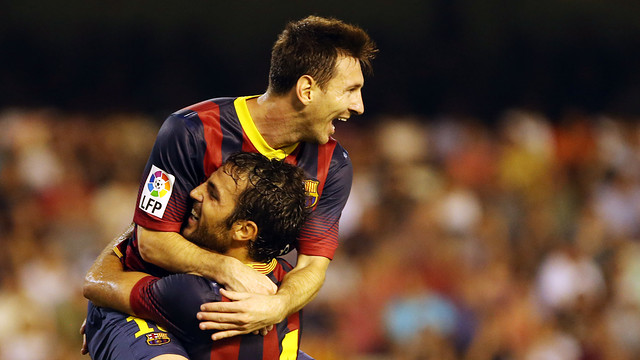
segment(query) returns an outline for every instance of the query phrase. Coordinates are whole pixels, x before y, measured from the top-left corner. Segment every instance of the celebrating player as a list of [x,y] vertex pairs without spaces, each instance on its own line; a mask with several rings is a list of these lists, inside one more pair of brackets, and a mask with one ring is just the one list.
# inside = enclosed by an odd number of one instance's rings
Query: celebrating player
[[[265,336],[249,334],[217,342],[211,340],[210,333],[200,330],[196,315],[202,303],[227,300],[221,296],[219,284],[193,274],[178,274],[160,278],[139,272],[119,270],[110,273],[110,283],[122,292],[131,294],[129,298],[123,297],[118,301],[110,301],[108,305],[124,312],[98,307],[104,303],[89,304],[86,329],[89,351],[93,359],[108,360],[183,359],[187,356],[192,360],[216,358],[223,359],[257,358],[276,359],[297,358],[300,333],[300,321],[298,313],[294,313],[276,326],[276,330]],[[190,216],[183,226],[182,235],[199,246],[236,259],[268,277],[276,285],[292,267],[285,260],[274,258],[291,249],[307,214],[305,207],[304,173],[298,167],[254,153],[238,153],[229,157],[225,164],[213,173],[208,180],[191,191],[194,202]],[[117,248],[102,261],[115,263],[126,262],[126,256]],[[90,295],[94,289],[89,285],[85,290]],[[143,320],[150,319],[156,323]]]
[[[267,328],[299,310],[315,296],[324,282],[325,273],[338,245],[338,222],[350,191],[352,179],[352,165],[347,153],[332,137],[335,130],[334,121],[345,121],[364,112],[361,92],[364,82],[363,72],[371,70],[370,62],[377,50],[365,30],[338,20],[311,16],[288,24],[273,45],[268,88],[264,94],[257,96],[212,99],[188,107],[169,116],[160,130],[146,167],[134,217],[135,228],[130,236],[117,247],[125,256],[124,268],[162,276],[174,273],[197,273],[224,286],[220,293],[232,301],[207,303],[199,315],[203,329],[216,331],[211,337],[216,340]],[[215,171],[230,154],[239,151],[255,152],[299,166],[306,172],[307,206],[311,212],[296,242],[298,253],[296,267],[286,275],[278,289],[269,279],[232,257],[212,252],[185,239],[179,232],[183,219],[189,215],[189,191]],[[87,274],[86,281],[91,287],[103,287],[105,294],[112,290],[110,283],[102,277],[110,271],[102,255]]]

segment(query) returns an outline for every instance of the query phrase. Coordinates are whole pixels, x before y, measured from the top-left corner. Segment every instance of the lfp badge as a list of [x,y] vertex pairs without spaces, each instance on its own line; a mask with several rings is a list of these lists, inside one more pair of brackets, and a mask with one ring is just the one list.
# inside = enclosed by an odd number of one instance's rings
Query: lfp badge
[[152,164],[152,167],[142,192],[139,204],[140,209],[148,213],[157,217],[162,218],[165,211],[172,192],[175,181],[175,177]]

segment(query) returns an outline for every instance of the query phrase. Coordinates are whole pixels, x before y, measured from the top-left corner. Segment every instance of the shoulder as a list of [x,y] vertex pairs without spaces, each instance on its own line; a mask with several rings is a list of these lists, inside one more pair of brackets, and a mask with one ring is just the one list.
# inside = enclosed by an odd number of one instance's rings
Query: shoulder
[[328,143],[320,145],[320,153],[327,153],[327,159],[330,163],[330,168],[334,169],[341,168],[351,168],[352,166],[351,160],[348,153],[346,149],[342,147],[338,141],[331,137]]
[[173,115],[186,118],[195,116],[200,115],[209,115],[213,113],[219,112],[220,109],[225,107],[232,106],[236,98],[237,97],[222,97],[218,98],[214,98],[202,101],[191,105],[177,111],[172,114]]
[[183,108],[175,112],[168,116],[162,126],[165,131],[178,132],[201,130],[203,126],[208,126],[220,122],[221,118],[220,114],[227,108],[233,105],[235,98],[229,97],[223,98],[214,98],[199,102]]

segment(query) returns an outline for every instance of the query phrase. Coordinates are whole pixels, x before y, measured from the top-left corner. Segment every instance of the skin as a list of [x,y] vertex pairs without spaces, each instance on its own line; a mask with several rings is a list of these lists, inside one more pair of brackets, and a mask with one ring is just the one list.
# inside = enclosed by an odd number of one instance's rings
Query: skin
[[[234,301],[223,303],[204,303],[198,316],[201,321],[201,329],[221,330],[213,335],[214,340],[251,332],[282,321],[286,316],[301,309],[317,295],[323,283],[330,260],[324,257],[299,254],[296,266],[284,279],[275,297],[252,292],[224,291],[223,295]],[[308,75],[302,76],[299,80],[293,94],[303,106],[296,116],[288,136],[296,135],[299,140],[321,143],[326,143],[336,130],[333,123],[337,118],[348,119],[352,115],[361,115],[364,111],[361,90],[364,84],[364,79],[359,63],[355,58],[340,57],[336,65],[336,75],[329,81],[324,90]],[[280,134],[270,127],[260,127],[262,123],[254,119],[260,132],[268,143],[278,143],[270,137]],[[265,97],[262,101],[268,101],[269,97],[268,92]],[[287,137],[287,132],[281,136]],[[260,103],[259,97],[255,102]]]
[[[207,181],[191,191],[190,195],[194,201],[192,216],[188,219],[182,232],[185,237],[194,242],[206,242],[208,246],[217,250],[222,254],[240,261],[244,264],[255,263],[249,257],[247,248],[248,242],[254,240],[258,233],[257,225],[253,221],[243,220],[236,220],[229,229],[226,225],[226,220],[233,210],[237,202],[237,198],[247,184],[245,178],[237,182],[225,172],[225,168],[221,167],[211,175]],[[124,271],[120,260],[112,250],[113,246],[107,246],[100,255],[88,273],[96,276],[87,276],[83,288],[84,296],[92,300],[96,306],[109,307],[124,313],[135,315],[130,303],[129,295],[136,283],[149,274],[133,271]],[[166,354],[152,359],[159,360],[184,359],[184,357],[173,354]],[[83,344],[82,354],[87,354],[86,344]],[[109,245],[114,245],[121,241],[121,237]],[[80,328],[83,334],[85,324]]]
[[[299,254],[296,266],[284,279],[279,289],[265,276],[258,273],[235,258],[204,249],[186,239],[178,233],[153,231],[138,227],[139,252],[144,260],[176,273],[193,273],[216,280],[228,290],[222,293],[234,302],[204,304],[198,316],[202,329],[220,330],[213,335],[214,340],[267,329],[299,310],[316,296],[322,286],[330,260],[324,257]],[[353,115],[361,115],[364,111],[361,90],[364,85],[364,79],[359,62],[354,58],[341,56],[337,59],[335,76],[326,85],[324,89],[309,75],[300,76],[294,88],[284,95],[275,94],[268,89],[265,94],[247,101],[249,111],[259,132],[272,148],[278,149],[303,141],[325,144],[335,132],[334,122],[339,119],[346,121]],[[102,269],[99,258],[87,277],[98,283],[107,270]]]

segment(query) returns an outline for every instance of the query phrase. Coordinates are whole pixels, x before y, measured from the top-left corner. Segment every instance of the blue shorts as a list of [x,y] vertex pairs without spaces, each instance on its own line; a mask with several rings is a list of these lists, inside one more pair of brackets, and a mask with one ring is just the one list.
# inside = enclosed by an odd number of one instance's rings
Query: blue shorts
[[93,360],[148,360],[163,354],[177,354],[188,358],[187,354],[179,340],[153,322],[105,308],[97,307],[89,302],[85,331],[90,355]]

